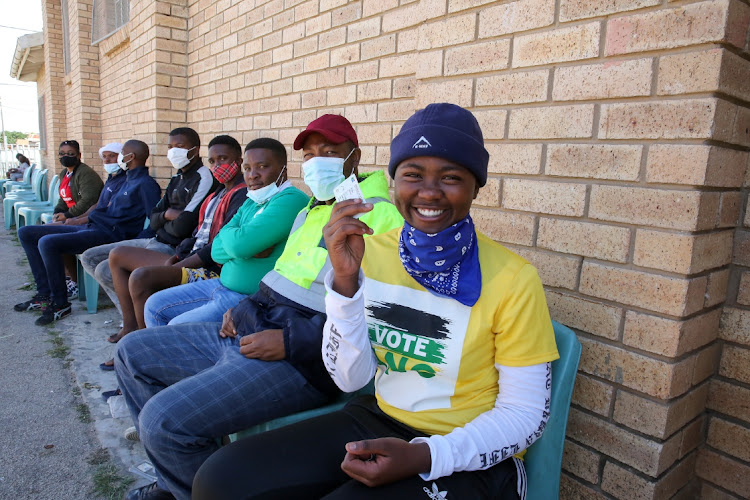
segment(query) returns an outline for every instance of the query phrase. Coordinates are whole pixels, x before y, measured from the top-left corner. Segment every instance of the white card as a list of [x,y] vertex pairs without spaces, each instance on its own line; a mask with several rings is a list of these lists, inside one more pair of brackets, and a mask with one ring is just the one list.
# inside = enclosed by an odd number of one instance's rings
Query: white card
[[364,197],[355,174],[352,174],[334,189],[334,195],[337,202],[353,199],[361,199],[364,203]]

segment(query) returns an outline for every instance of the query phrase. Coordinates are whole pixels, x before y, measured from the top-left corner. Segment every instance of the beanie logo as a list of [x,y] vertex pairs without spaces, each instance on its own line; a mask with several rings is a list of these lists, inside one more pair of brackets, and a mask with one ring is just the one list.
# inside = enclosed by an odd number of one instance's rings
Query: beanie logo
[[416,141],[412,147],[413,148],[423,149],[426,148],[431,147],[431,145],[429,141],[423,136],[421,136],[418,141]]

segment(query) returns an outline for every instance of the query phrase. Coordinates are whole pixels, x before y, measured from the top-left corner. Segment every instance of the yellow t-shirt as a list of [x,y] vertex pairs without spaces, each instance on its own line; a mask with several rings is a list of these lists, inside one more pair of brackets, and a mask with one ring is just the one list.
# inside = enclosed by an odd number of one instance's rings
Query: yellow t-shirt
[[481,295],[474,307],[467,307],[454,299],[438,296],[428,291],[406,273],[398,256],[399,229],[367,238],[363,269],[366,279],[364,290],[368,331],[378,362],[375,384],[378,404],[386,414],[426,434],[447,434],[494,407],[498,391],[498,374],[494,363],[514,367],[528,366],[552,361],[559,358],[542,285],[535,268],[522,258],[480,233],[477,238],[482,279]]

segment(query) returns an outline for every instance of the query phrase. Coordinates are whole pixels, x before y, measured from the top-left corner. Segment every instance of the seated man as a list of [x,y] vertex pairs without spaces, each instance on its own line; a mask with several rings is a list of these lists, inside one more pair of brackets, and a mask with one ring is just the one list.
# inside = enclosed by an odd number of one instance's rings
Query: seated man
[[[283,250],[296,215],[308,204],[309,197],[290,183],[286,176],[286,148],[275,139],[261,138],[249,143],[245,149],[243,168],[248,198],[235,217],[218,232],[208,252],[202,252],[209,262],[221,264],[220,278],[216,280],[201,280],[166,289],[151,295],[155,287],[146,285],[155,281],[162,272],[166,278],[168,268],[140,268],[137,282],[133,279],[136,273],[131,276],[131,289],[142,290],[140,294],[145,302],[145,325],[140,328],[194,322],[221,322],[224,313],[249,295],[256,292],[261,278],[272,269]],[[173,285],[179,284],[179,268],[172,267],[170,272]],[[187,273],[183,267],[183,276]]]
[[[196,131],[188,127],[181,127],[170,131],[168,147],[168,159],[177,172],[171,179],[162,198],[150,214],[150,230],[156,233],[155,237],[124,241],[108,245],[95,246],[81,254],[81,262],[85,270],[96,279],[119,310],[120,306],[114,287],[108,261],[109,253],[114,247],[123,246],[144,248],[164,253],[165,259],[175,253],[176,247],[183,239],[190,237],[198,222],[198,210],[207,195],[215,190],[218,186],[209,169],[203,165],[199,153],[200,139]],[[120,337],[119,333],[110,337],[110,342],[117,342]],[[124,157],[123,162],[128,165],[130,157]]]
[[[218,447],[215,439],[268,420],[322,405],[338,392],[321,361],[320,352],[325,314],[323,278],[330,266],[322,239],[322,229],[329,219],[334,205],[332,189],[357,170],[360,156],[356,134],[348,121],[339,115],[325,115],[310,123],[294,142],[295,149],[303,149],[305,182],[315,196],[297,217],[286,245],[273,270],[264,276],[258,291],[226,313],[224,323],[196,323],[151,328],[134,332],[123,339],[116,353],[115,364],[118,381],[145,449],[156,470],[158,482],[129,492],[128,499],[189,498],[193,477],[200,466]],[[403,220],[388,199],[388,184],[382,170],[360,176],[362,192],[374,209],[361,217],[377,234],[402,225]]]
[[[220,135],[211,140],[208,151],[209,161],[214,177],[220,183],[220,188],[209,195],[203,203],[199,213],[199,222],[191,237],[183,239],[177,246],[175,255],[167,259],[163,253],[154,249],[132,247],[124,245],[113,249],[109,256],[109,264],[115,290],[120,303],[123,319],[123,326],[117,336],[121,337],[134,330],[146,327],[143,323],[143,304],[146,298],[139,293],[136,297],[131,295],[131,281],[134,288],[139,280],[151,283],[164,283],[164,287],[179,285],[184,269],[192,269],[206,267],[206,273],[218,275],[219,268],[210,258],[212,241],[223,225],[232,219],[237,211],[246,199],[246,186],[241,172],[242,150],[239,143],[232,136]],[[167,274],[180,278],[165,283],[164,279]],[[174,267],[163,265],[167,263],[175,263]],[[134,273],[138,269],[147,269],[142,272]],[[108,362],[104,366],[114,366]],[[194,277],[201,274],[192,273]]]
[[[114,142],[106,145],[99,149],[99,155],[103,162],[103,169],[108,175],[96,205],[92,205],[86,212],[78,216],[69,218],[59,222],[54,222],[51,224],[84,225],[88,223],[88,215],[97,207],[106,207],[109,203],[111,199],[120,189],[124,185],[126,178],[125,171],[119,167],[118,160],[118,156],[122,150],[122,144]],[[69,300],[75,299],[78,295],[78,286],[76,280],[76,256],[66,254],[64,257],[66,272],[66,285]]]
[[64,277],[63,254],[76,254],[94,246],[134,237],[142,230],[144,219],[159,199],[160,189],[155,180],[149,176],[145,163],[149,155],[149,147],[141,141],[129,140],[122,150],[132,158],[131,166],[126,175],[126,182],[118,194],[105,206],[98,207],[89,214],[89,222],[85,225],[64,225],[23,226],[18,232],[18,237],[27,256],[37,287],[37,293],[31,300],[15,305],[14,310],[19,311],[43,309],[42,316],[35,321],[37,325],[46,325],[71,313],[71,305],[68,301]]

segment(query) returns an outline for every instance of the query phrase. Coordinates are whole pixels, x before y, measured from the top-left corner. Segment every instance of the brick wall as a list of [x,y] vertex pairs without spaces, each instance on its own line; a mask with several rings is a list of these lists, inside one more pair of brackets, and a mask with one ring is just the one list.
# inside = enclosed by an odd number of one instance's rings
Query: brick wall
[[[341,113],[352,121],[359,135],[365,169],[383,168],[389,161],[389,143],[411,112],[435,101],[450,101],[472,109],[482,125],[490,156],[490,178],[472,210],[479,228],[534,263],[544,281],[553,318],[576,329],[584,348],[570,416],[562,486],[563,498],[740,498],[750,496],[750,383],[747,366],[750,355],[750,216],[745,216],[750,126],[750,56],[748,42],[750,6],[746,0],[669,1],[665,0],[222,0],[133,0],[129,26],[98,46],[102,142],[138,136],[152,146],[154,173],[163,183],[173,173],[165,159],[167,132],[184,122],[200,131],[205,146],[214,135],[228,132],[243,143],[260,136],[275,137],[288,146],[308,122],[323,113]],[[301,155],[290,150],[289,174],[299,183]],[[78,1],[79,19],[89,6],[90,2]]]

